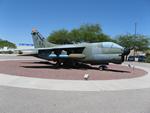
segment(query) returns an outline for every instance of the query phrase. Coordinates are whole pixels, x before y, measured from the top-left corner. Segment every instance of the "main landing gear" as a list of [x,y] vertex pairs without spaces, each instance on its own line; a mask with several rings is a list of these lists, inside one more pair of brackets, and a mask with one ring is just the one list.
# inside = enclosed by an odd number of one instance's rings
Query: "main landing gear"
[[58,68],[63,66],[64,67],[69,67],[67,68],[72,67],[77,67],[79,65],[78,62],[73,61],[69,60],[71,61],[67,60],[66,61],[58,60],[57,60],[55,66],[56,67]]

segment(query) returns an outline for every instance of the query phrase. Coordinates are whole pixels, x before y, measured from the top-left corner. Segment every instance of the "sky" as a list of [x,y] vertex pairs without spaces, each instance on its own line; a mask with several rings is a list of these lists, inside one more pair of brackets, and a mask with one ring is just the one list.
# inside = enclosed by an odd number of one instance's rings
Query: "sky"
[[118,35],[130,33],[130,34],[134,34],[134,26],[137,22],[137,33],[139,34],[146,35],[150,36],[150,0],[0,0],[0,39],[8,40],[17,44],[22,43],[32,43],[31,32],[32,28],[36,28],[45,38],[54,31],[64,28],[70,30],[74,28],[79,28],[83,24],[100,24],[102,28],[104,33],[110,35],[108,36],[114,37]]

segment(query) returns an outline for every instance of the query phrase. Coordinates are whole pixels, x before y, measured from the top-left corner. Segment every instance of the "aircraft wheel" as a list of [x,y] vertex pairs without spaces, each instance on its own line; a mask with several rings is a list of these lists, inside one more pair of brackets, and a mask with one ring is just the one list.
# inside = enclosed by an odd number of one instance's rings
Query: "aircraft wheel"
[[106,70],[107,68],[107,66],[105,65],[101,65],[100,67],[99,65],[99,70]]
[[62,63],[58,61],[57,61],[55,65],[56,68],[58,68],[62,66]]

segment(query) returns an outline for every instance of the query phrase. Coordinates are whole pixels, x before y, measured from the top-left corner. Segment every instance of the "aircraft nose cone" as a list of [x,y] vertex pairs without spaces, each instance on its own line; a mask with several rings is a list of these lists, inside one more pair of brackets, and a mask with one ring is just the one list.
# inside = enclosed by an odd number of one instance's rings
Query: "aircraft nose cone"
[[128,55],[130,53],[130,49],[125,48],[123,52],[123,55]]

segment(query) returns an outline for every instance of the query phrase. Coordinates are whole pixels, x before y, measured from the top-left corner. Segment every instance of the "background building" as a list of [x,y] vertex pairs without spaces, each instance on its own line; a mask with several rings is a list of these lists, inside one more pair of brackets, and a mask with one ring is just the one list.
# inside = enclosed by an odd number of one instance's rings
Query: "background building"
[[34,45],[32,44],[23,43],[19,43],[17,47],[17,49],[33,49],[34,47]]

